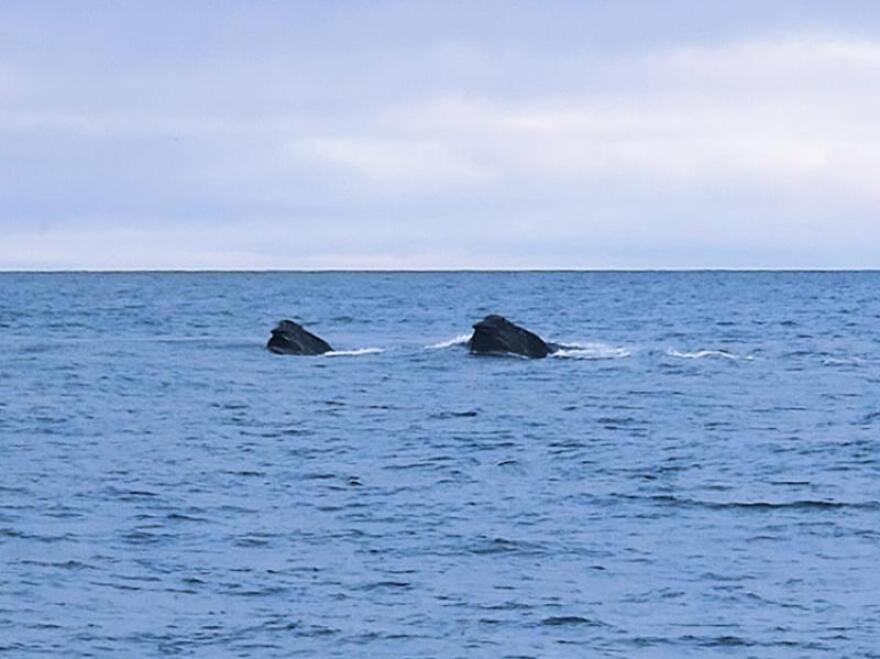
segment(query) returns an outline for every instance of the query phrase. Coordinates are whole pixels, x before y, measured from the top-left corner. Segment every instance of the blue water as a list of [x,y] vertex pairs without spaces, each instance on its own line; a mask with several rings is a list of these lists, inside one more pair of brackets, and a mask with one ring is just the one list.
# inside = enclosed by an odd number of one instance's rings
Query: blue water
[[[12,656],[493,657],[879,657],[880,632],[880,273],[745,273],[145,274],[0,274],[0,651]],[[486,313],[499,312],[548,338],[581,347],[544,360],[470,356],[457,339]],[[275,356],[262,348],[276,320],[293,317],[329,341],[341,354],[317,357]]]

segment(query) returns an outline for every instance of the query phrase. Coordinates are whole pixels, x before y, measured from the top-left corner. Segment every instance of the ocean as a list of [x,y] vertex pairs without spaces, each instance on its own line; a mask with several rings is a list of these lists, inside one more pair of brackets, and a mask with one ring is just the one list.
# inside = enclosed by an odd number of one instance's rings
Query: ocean
[[[5,656],[124,657],[880,657],[880,273],[645,272],[343,273],[73,273],[0,275],[0,654]],[[473,323],[493,312],[570,348],[543,360],[472,356],[463,344]],[[294,319],[332,344],[336,352],[318,357],[277,356],[264,349],[271,328],[282,318]]]

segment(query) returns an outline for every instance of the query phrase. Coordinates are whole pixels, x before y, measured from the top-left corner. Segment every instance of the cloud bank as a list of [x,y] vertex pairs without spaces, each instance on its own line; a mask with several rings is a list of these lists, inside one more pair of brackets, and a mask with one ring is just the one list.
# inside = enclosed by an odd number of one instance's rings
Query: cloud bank
[[780,4],[770,16],[745,3],[739,15],[693,15],[679,2],[681,25],[671,26],[642,3],[481,4],[477,17],[463,4],[387,3],[299,8],[188,3],[185,7],[95,2],[92,12],[71,12],[60,5],[21,3],[0,8],[0,145],[0,269],[279,268],[533,268],[880,267],[880,39],[841,11],[832,16]]

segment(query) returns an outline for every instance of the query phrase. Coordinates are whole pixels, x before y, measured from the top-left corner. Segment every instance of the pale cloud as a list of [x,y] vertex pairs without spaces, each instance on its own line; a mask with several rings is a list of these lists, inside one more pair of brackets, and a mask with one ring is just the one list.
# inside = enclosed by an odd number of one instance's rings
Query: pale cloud
[[[479,171],[483,178],[534,177],[563,185],[574,180],[605,176],[692,184],[731,179],[761,186],[795,184],[839,186],[868,199],[875,199],[880,169],[880,150],[864,148],[880,141],[880,94],[868,95],[865,90],[879,87],[880,43],[812,40],[805,38],[789,42],[764,41],[658,53],[640,59],[601,63],[621,80],[632,80],[630,91],[614,95],[574,93],[522,100],[444,97],[391,108],[374,118],[367,131],[384,136],[381,143],[336,138],[326,142],[325,161],[350,166],[367,178],[377,177],[406,186],[415,181],[422,184],[434,174],[444,180],[457,169],[465,178]],[[660,89],[644,89],[638,86],[648,71],[666,81]],[[711,85],[694,85],[694,76],[711,77]],[[437,162],[437,171],[419,165],[425,160]],[[837,88],[832,98],[823,90]],[[840,90],[842,77],[849,80],[845,88]]]
[[338,165],[370,180],[390,185],[428,185],[441,187],[465,183],[478,183],[487,179],[487,172],[452,146],[439,141],[431,141],[330,138],[304,141],[293,145],[292,152],[295,157],[312,159],[331,165]]

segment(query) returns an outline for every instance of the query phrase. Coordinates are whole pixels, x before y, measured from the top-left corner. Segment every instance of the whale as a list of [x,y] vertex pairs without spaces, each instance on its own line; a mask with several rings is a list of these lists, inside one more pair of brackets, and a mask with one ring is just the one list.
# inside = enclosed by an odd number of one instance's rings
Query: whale
[[467,346],[472,354],[492,355],[503,354],[515,354],[531,358],[543,358],[559,350],[560,346],[556,344],[546,342],[537,335],[511,322],[502,316],[491,314],[473,325],[473,334],[467,342]]
[[271,337],[266,346],[268,350],[276,354],[297,355],[320,355],[332,351],[332,347],[326,341],[304,329],[300,324],[290,320],[282,320],[271,332]]

